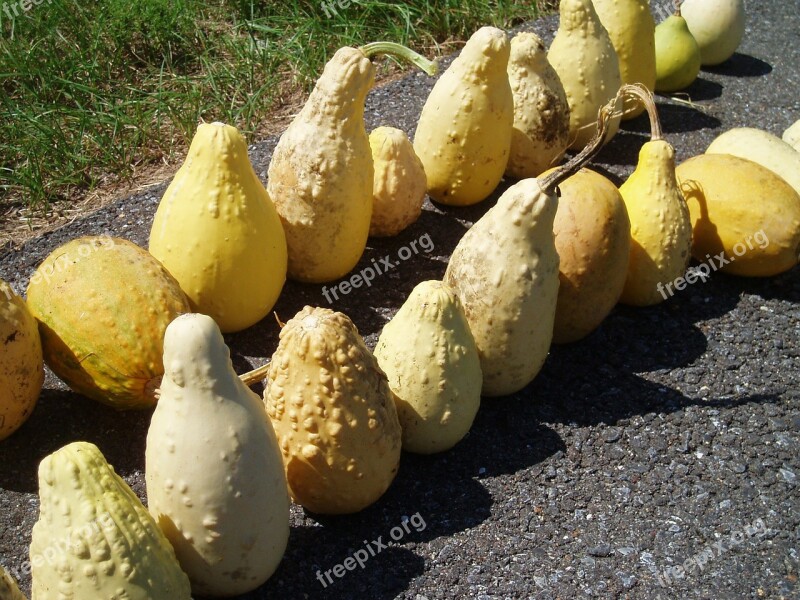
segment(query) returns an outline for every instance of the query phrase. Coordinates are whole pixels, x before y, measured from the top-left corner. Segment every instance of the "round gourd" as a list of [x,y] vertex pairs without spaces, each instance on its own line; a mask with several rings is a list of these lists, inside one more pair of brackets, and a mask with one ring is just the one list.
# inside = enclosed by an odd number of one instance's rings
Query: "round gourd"
[[169,323],[179,314],[190,311],[189,303],[177,282],[158,261],[143,249],[126,240],[100,236],[77,238],[53,251],[36,270],[27,288],[27,305],[39,324],[45,363],[74,391],[119,409],[146,408],[156,404],[155,391],[163,375],[162,353],[164,332]]
[[696,80],[701,68],[701,58],[699,46],[689,30],[686,21],[679,10],[675,15],[670,16],[656,27],[655,32],[656,64],[656,78],[655,91],[662,92],[673,92],[687,88]]
[[681,12],[685,18],[690,31],[697,42],[700,49],[702,64],[706,66],[714,66],[722,63],[732,56],[742,41],[745,31],[745,0],[685,0],[681,6]]

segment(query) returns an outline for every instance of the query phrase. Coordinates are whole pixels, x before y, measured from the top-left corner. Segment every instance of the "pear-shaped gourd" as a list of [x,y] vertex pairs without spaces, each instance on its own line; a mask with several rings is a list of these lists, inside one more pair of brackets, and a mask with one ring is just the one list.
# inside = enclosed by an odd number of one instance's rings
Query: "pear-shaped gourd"
[[695,81],[700,71],[701,65],[700,49],[690,31],[684,18],[679,8],[676,13],[666,19],[656,27],[655,34],[656,58],[656,78],[655,91],[662,92],[673,92],[687,88]]
[[564,89],[557,74],[547,59],[546,49],[541,39],[534,33],[522,32],[511,39],[511,50],[507,72],[513,95],[514,105],[514,119],[510,155],[505,174],[518,178],[535,177],[558,162],[564,156],[569,140],[569,107]]
[[451,288],[440,281],[424,281],[416,286],[409,297],[389,323],[382,330],[375,351],[375,356],[381,368],[385,371],[394,396],[402,432],[402,448],[415,453],[429,454],[449,450],[468,433],[479,407],[482,376],[477,348],[459,300]]
[[745,31],[745,0],[685,0],[681,6],[681,11],[693,36],[696,40],[700,49],[702,64],[706,66],[718,65],[729,59],[734,53],[742,41]]
[[793,147],[796,151],[800,152],[800,120],[798,120],[788,128],[784,132],[782,136],[783,141],[784,141]]
[[172,547],[153,518],[125,481],[117,475],[96,446],[87,442],[74,442],[43,459],[39,467],[40,512],[38,521],[33,526],[30,556],[32,567],[32,600],[97,599],[153,600],[161,599],[190,600],[190,582],[179,565]]
[[[593,4],[603,25],[608,32],[618,57],[622,84],[640,83],[652,92],[655,88],[656,75],[655,40],[655,21],[650,11],[649,0],[593,0]],[[644,112],[644,106],[630,99],[624,105],[623,120],[633,119]]]
[[422,161],[427,176],[428,192],[431,198],[444,204],[462,206],[478,203],[489,196],[501,180],[508,162],[514,117],[513,98],[506,72],[510,51],[507,35],[503,31],[493,27],[482,27],[471,36],[459,55],[436,83],[425,103],[420,116],[414,138],[414,149]]
[[399,54],[433,75],[435,65],[399,45],[378,42],[359,49],[346,47],[338,50],[328,63],[303,108],[280,138],[269,164],[267,189],[276,206],[285,230],[288,248],[288,275],[294,280],[319,283],[336,280],[353,269],[365,249],[371,222],[374,174],[372,155],[364,120],[365,99],[374,82],[375,68],[369,57],[377,52]]
[[378,127],[370,133],[369,138],[374,167],[373,207],[369,235],[379,237],[394,236],[416,221],[420,216],[425,198],[427,183],[424,168],[405,132],[394,127]]
[[643,306],[656,304],[670,297],[664,288],[684,273],[691,256],[692,230],[687,207],[678,185],[675,174],[674,149],[662,136],[660,124],[652,95],[645,89],[635,86],[626,86],[626,90],[645,104],[651,120],[651,140],[645,143],[640,151],[638,164],[634,172],[619,189],[625,203],[631,224],[631,245],[627,276],[621,299],[624,304]]
[[[564,87],[570,108],[570,148],[578,150],[587,145],[594,135],[597,127],[597,115],[602,106],[615,96],[622,83],[618,58],[608,33],[602,24],[591,0],[561,0],[560,5],[560,20],[559,27],[548,53],[548,59],[557,73]],[[617,132],[619,121],[618,116],[609,124],[606,142]]]
[[27,600],[26,598],[19,589],[15,580],[5,571],[0,564],[0,600]]
[[181,565],[188,575],[196,594],[219,597],[243,594],[258,587],[272,575],[283,556],[289,536],[289,501],[282,461],[275,434],[260,398],[242,383],[232,368],[228,349],[214,320],[205,315],[189,314],[177,318],[167,328],[164,345],[164,375],[160,396],[147,436],[146,459],[146,479],[150,511],[174,547]]
[[149,237],[149,250],[177,280],[190,300],[193,310],[213,317],[224,332],[237,331],[253,325],[267,315],[277,300],[286,279],[287,255],[285,235],[276,211],[267,193],[252,168],[244,139],[234,127],[216,122],[199,126],[184,162],[164,194],[156,212]]
[[352,321],[344,314],[325,309],[306,306],[282,328],[278,347],[272,358],[264,394],[267,411],[274,425],[284,460],[289,490],[294,500],[312,512],[327,514],[356,513],[374,502],[387,490],[397,473],[401,449],[401,432],[396,409],[386,377],[365,345]]
[[4,341],[0,350],[0,441],[14,433],[29,417],[38,399],[44,379],[44,367],[41,343],[36,321],[28,309],[26,304],[5,281],[0,280],[0,340]]

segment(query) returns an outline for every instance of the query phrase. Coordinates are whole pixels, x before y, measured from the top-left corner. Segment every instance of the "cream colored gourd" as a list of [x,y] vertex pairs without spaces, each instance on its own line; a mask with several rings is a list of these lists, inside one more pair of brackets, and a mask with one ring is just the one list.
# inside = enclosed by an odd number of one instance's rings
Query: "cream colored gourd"
[[669,17],[657,26],[655,32],[656,62],[656,78],[655,91],[668,93],[677,91],[687,88],[696,80],[701,68],[701,56],[699,46],[689,30],[686,22],[679,9],[676,14]]
[[[619,60],[621,79],[623,84],[641,84],[651,91],[655,89],[656,74],[655,51],[655,23],[649,7],[649,0],[593,0],[593,4],[603,25],[608,32]],[[624,106],[623,120],[633,119],[644,112],[644,107],[628,98]]]
[[630,249],[631,226],[624,203],[617,187],[603,175],[584,168],[559,184],[560,194],[554,224],[555,245],[559,258],[559,286],[553,334],[553,343],[569,343],[582,339],[598,327],[618,302],[625,283]]
[[514,104],[514,119],[510,155],[505,174],[519,179],[537,176],[558,162],[564,156],[569,140],[569,107],[564,89],[557,74],[548,61],[544,43],[536,34],[523,32],[512,38],[510,56],[507,72],[512,91]]
[[244,385],[233,370],[228,349],[214,320],[205,315],[187,314],[177,318],[167,328],[164,344],[164,377],[159,400],[147,435],[146,458],[146,479],[150,511],[174,547],[179,561],[190,579],[194,593],[206,596],[223,597],[247,593],[264,583],[276,569],[285,551],[289,533],[289,501],[282,461],[275,434],[260,398]]
[[700,49],[702,64],[706,66],[712,66],[720,64],[729,59],[735,52],[742,40],[745,32],[745,0],[685,0],[681,6],[681,11],[686,20],[690,31],[697,42]]
[[40,515],[33,527],[30,554],[32,569],[32,600],[97,599],[151,600],[159,599],[190,600],[190,583],[179,565],[172,547],[154,520],[126,482],[117,475],[96,446],[87,442],[74,442],[44,458],[39,467]]
[[392,482],[398,470],[401,447],[401,432],[396,409],[386,377],[365,345],[352,321],[345,315],[328,309],[306,306],[282,327],[278,348],[272,358],[264,393],[267,411],[273,423],[283,455],[289,489],[294,500],[312,512],[327,514],[357,513],[380,498]]
[[785,130],[782,136],[783,141],[784,141],[793,147],[796,151],[800,152],[800,120],[795,122],[795,123]]
[[482,377],[478,351],[459,300],[452,289],[441,281],[425,281],[417,285],[393,318],[384,326],[375,349],[375,357],[387,376],[395,401],[402,432],[403,449],[414,453],[430,454],[450,449],[468,433],[479,408]]
[[286,279],[287,258],[286,239],[275,208],[249,162],[245,140],[234,127],[216,122],[199,125],[186,159],[161,199],[150,231],[149,250],[177,280],[190,300],[193,310],[213,317],[224,332],[234,332],[251,326],[268,314],[277,300]]
[[277,209],[285,230],[288,248],[288,276],[296,281],[320,283],[338,279],[353,269],[365,249],[371,222],[374,176],[373,160],[364,120],[365,99],[374,82],[375,72],[370,56],[378,52],[397,54],[414,62],[430,74],[435,73],[435,65],[409,50],[395,44],[374,43],[360,49],[346,47],[338,50],[328,63],[304,106],[280,138],[269,164],[267,189]]
[[630,305],[645,306],[660,303],[668,297],[662,287],[684,274],[691,256],[692,230],[687,207],[675,176],[674,149],[662,136],[660,123],[652,94],[643,88],[631,86],[625,89],[634,97],[638,97],[647,108],[651,124],[651,139],[641,147],[637,167],[619,189],[625,204],[631,224],[631,247],[626,279],[620,302]]
[[[570,108],[570,149],[580,150],[587,145],[594,135],[597,127],[597,117],[599,109],[615,96],[622,83],[618,58],[608,33],[602,24],[591,0],[561,0],[560,5],[560,20],[559,27],[548,53],[548,59],[557,73],[564,87]],[[619,116],[609,124],[607,143],[616,132],[619,124]]]
[[25,303],[6,282],[0,280],[0,340],[4,340],[0,348],[0,441],[8,437],[21,427],[31,414],[37,402],[44,379],[44,366],[41,342],[36,321]]
[[706,151],[707,154],[729,154],[755,162],[779,175],[800,194],[800,154],[790,145],[783,140],[767,132],[753,128],[735,128],[721,134],[710,145]]
[[369,140],[374,166],[373,203],[369,235],[379,237],[394,236],[416,221],[420,216],[425,198],[427,182],[424,168],[405,132],[394,127],[378,127],[370,133]]
[[436,83],[426,101],[421,113],[414,138],[414,149],[424,165],[430,197],[440,203],[459,206],[471,205],[486,199],[500,182],[508,162],[514,117],[513,98],[506,72],[510,51],[507,35],[503,31],[493,27],[482,27],[470,37],[459,55]]
[[15,580],[3,569],[2,565],[0,565],[0,600],[27,600],[26,598],[19,589]]

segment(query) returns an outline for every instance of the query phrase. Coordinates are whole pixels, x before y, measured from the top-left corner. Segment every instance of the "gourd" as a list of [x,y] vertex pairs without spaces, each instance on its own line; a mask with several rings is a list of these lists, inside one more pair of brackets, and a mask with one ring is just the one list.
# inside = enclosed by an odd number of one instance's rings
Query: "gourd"
[[782,136],[783,141],[784,141],[793,147],[796,151],[800,152],[800,120],[795,122],[795,123],[785,130]]
[[493,27],[482,27],[472,35],[456,58],[435,84],[423,107],[414,136],[414,148],[422,162],[427,176],[428,194],[433,200],[447,205],[464,206],[478,203],[489,196],[501,180],[508,163],[514,118],[513,97],[506,73],[510,50],[507,35],[503,31]]
[[720,64],[729,59],[734,53],[742,41],[745,31],[745,0],[685,0],[680,8],[689,28],[700,48],[702,64],[706,66],[712,66]]
[[370,133],[369,140],[374,166],[373,203],[369,235],[379,237],[394,236],[415,222],[420,216],[426,192],[427,183],[424,168],[405,132],[394,127],[378,127]]
[[10,436],[28,419],[35,406],[44,381],[43,357],[41,343],[36,321],[28,309],[26,304],[5,281],[0,280],[0,369],[0,441]]
[[341,514],[358,512],[376,501],[387,489],[397,473],[401,449],[401,432],[396,409],[386,376],[366,347],[355,326],[346,315],[328,309],[306,306],[282,327],[278,347],[273,355],[265,384],[264,400],[278,438],[283,457],[290,494],[296,502],[312,512],[326,514]]
[[656,78],[655,91],[662,92],[673,92],[687,88],[696,80],[701,68],[701,58],[700,49],[694,37],[691,33],[679,7],[675,14],[666,19],[655,28],[656,66]]
[[537,176],[561,160],[567,148],[569,137],[569,106],[563,86],[557,74],[548,61],[544,43],[535,33],[523,32],[512,38],[507,72],[513,95],[514,117],[510,155],[505,174],[518,179]]
[[26,598],[19,589],[13,577],[6,572],[0,564],[0,600],[27,600]]
[[620,99],[615,97],[602,111],[596,136],[590,145],[565,165],[539,179],[525,179],[510,187],[486,213],[466,232],[453,251],[443,279],[455,292],[462,304],[478,349],[483,377],[482,396],[499,396],[511,394],[525,387],[539,372],[547,355],[552,338],[559,283],[559,259],[555,245],[553,229],[558,200],[556,194],[557,186],[576,171],[601,148],[615,104]]
[[468,433],[479,408],[482,377],[477,348],[459,300],[451,288],[440,281],[424,281],[416,286],[394,317],[383,328],[374,352],[379,365],[385,372],[394,397],[401,427],[403,449],[415,453],[430,454],[450,449]]
[[623,200],[616,186],[604,176],[594,171],[584,168],[559,184],[560,194],[554,224],[555,245],[559,258],[559,284],[553,335],[553,343],[570,343],[583,338],[599,326],[617,303],[625,283],[630,249],[631,226]]
[[181,313],[190,312],[189,303],[179,285],[158,260],[141,248],[126,240],[104,236],[89,236],[76,239],[54,250],[36,270],[27,288],[27,305],[39,324],[45,363],[74,391],[118,409],[148,408],[156,403],[155,391],[163,374],[162,353],[164,332],[169,322]]
[[692,229],[686,204],[679,188],[675,173],[674,149],[663,137],[656,107],[651,93],[640,86],[626,86],[625,93],[640,100],[647,108],[651,125],[651,139],[641,147],[637,167],[619,189],[625,204],[631,224],[631,247],[626,279],[620,302],[631,305],[644,306],[660,303],[668,297],[662,290],[664,285],[671,283],[684,273],[691,257]]
[[224,332],[237,331],[253,325],[267,315],[277,300],[286,279],[287,255],[285,235],[276,211],[264,187],[257,177],[248,158],[246,142],[234,127],[217,122],[199,125],[186,159],[162,197],[156,212],[150,233],[149,250],[177,280],[188,297],[193,310],[213,317]]
[[158,599],[190,600],[190,581],[181,570],[173,550],[159,527],[129,486],[117,475],[96,446],[87,442],[73,442],[43,459],[38,470],[40,505],[39,518],[33,527],[30,554],[32,569],[32,600],[101,599],[150,600]]
[[258,587],[272,575],[284,554],[289,534],[289,501],[282,460],[275,434],[260,398],[242,383],[232,368],[229,351],[214,320],[203,314],[186,314],[175,319],[166,330],[164,345],[164,376],[158,401],[147,436],[146,457],[146,480],[150,511],[175,549],[179,562],[189,577],[194,593],[206,596],[230,596],[246,593]]
[[[622,83],[618,56],[607,31],[603,26],[591,0],[561,0],[560,5],[560,20],[559,27],[548,53],[548,59],[557,73],[565,89],[570,111],[570,149],[579,150],[588,144],[595,134],[598,110],[615,96]],[[608,127],[608,142],[616,132],[619,124],[619,117],[615,117]]]
[[678,166],[676,173],[690,212],[693,229],[692,255],[700,262],[709,264],[710,268],[741,276],[766,277],[787,271],[797,264],[800,253],[800,195],[778,175],[754,162],[731,155],[719,154],[704,154],[691,158]]
[[[655,89],[656,76],[655,33],[655,23],[649,7],[649,0],[593,0],[593,4],[603,25],[607,30],[619,60],[621,79],[623,84],[641,84],[651,91]],[[629,98],[625,101],[622,120],[631,120],[644,112],[645,107]]]
[[435,73],[435,65],[402,46],[378,42],[359,49],[346,47],[338,50],[328,63],[304,106],[280,138],[269,164],[267,190],[275,205],[285,230],[288,250],[288,276],[302,282],[322,283],[340,278],[355,266],[365,249],[371,221],[374,171],[371,151],[364,121],[364,101],[374,82],[375,69],[369,57],[377,53],[392,53],[412,61],[430,74]]
[[783,140],[767,132],[752,128],[734,128],[721,134],[711,143],[706,151],[707,154],[728,154],[753,161],[770,170],[781,177],[795,189],[800,195],[800,154],[790,145]]

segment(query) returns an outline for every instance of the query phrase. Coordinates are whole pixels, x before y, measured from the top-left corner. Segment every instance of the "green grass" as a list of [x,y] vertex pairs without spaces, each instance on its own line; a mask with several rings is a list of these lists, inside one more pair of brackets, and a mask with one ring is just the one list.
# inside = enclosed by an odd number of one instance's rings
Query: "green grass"
[[22,0],[0,0],[0,210],[16,205],[27,205],[34,214],[43,214],[55,201],[74,200],[102,183],[126,180],[136,168],[172,159],[187,146],[199,120],[218,120],[234,124],[249,137],[262,128],[272,112],[294,93],[309,91],[328,58],[340,46],[387,40],[408,44],[431,58],[441,43],[468,38],[475,29],[488,23],[505,28],[536,16],[539,2],[504,0],[425,0],[417,2],[366,0],[334,2],[335,10],[322,8],[322,0],[255,1],[251,0],[39,0],[24,12]]

